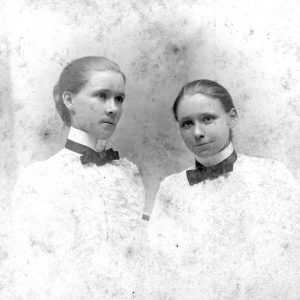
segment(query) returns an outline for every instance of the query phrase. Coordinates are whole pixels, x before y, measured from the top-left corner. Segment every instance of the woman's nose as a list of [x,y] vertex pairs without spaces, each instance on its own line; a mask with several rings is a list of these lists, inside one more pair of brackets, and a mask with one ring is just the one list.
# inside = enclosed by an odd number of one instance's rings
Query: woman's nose
[[205,133],[203,127],[202,128],[201,124],[195,124],[194,131],[194,135],[195,139],[199,139],[205,137]]
[[106,113],[113,115],[117,113],[119,108],[118,107],[115,102],[114,98],[111,98],[107,100],[106,103]]

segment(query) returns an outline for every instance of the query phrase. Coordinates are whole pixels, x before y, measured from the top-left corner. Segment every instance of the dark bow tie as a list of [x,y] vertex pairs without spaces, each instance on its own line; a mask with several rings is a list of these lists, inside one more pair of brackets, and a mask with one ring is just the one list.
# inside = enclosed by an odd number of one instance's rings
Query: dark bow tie
[[214,166],[208,167],[206,167],[202,165],[197,161],[196,162],[196,170],[188,170],[186,171],[186,175],[190,185],[196,184],[205,180],[209,179],[211,180],[217,178],[222,175],[222,174],[231,172],[233,170],[233,166],[237,158],[237,155],[235,151],[228,157],[228,158],[218,164]]
[[67,139],[67,141],[65,147],[66,148],[77,153],[82,154],[80,158],[82,165],[88,164],[90,163],[94,163],[98,166],[100,166],[105,164],[113,160],[117,160],[119,159],[119,155],[117,151],[115,151],[111,148],[102,152],[97,152],[90,148],[84,145],[75,142],[71,140]]

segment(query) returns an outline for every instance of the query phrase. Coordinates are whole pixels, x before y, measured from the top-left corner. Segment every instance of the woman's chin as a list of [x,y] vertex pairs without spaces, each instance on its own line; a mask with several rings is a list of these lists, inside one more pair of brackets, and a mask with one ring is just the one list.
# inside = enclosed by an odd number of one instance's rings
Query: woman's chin
[[192,149],[195,156],[200,157],[198,158],[203,158],[207,159],[208,157],[212,157],[220,152],[226,148],[228,144],[226,144],[226,145],[222,147],[218,147],[211,145],[209,146],[211,147],[205,146],[201,147],[195,147]]
[[200,151],[193,151],[194,155],[201,158],[202,156],[202,158],[206,158],[214,156],[215,154],[217,154],[212,151],[207,149]]
[[114,128],[110,130],[99,130],[92,133],[93,136],[98,140],[107,140],[114,134],[115,130],[115,128]]

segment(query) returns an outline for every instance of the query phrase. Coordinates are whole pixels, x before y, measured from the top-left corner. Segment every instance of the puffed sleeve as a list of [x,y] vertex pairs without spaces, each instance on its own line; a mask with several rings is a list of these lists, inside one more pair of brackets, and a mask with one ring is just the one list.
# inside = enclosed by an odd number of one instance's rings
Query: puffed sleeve
[[10,245],[10,257],[11,269],[13,273],[12,284],[12,290],[14,297],[31,297],[34,299],[39,296],[42,296],[43,287],[43,276],[41,276],[47,257],[42,255],[38,248],[44,248],[45,254],[51,252],[51,248],[44,239],[39,239],[38,236],[43,236],[45,232],[45,223],[42,222],[42,219],[47,220],[42,216],[45,212],[40,210],[39,200],[41,201],[37,190],[32,181],[34,174],[28,170],[24,170],[16,183],[12,198],[12,237]]
[[274,273],[273,282],[279,286],[282,286],[282,290],[287,293],[286,299],[299,299],[300,295],[300,289],[299,285],[300,275],[299,268],[300,270],[300,198],[299,185],[288,169],[281,163],[275,162],[272,166],[270,175],[273,179],[269,191],[269,196],[272,201],[272,206],[271,213],[268,217],[271,225],[268,229],[273,234],[269,235],[275,239],[273,244],[279,247],[274,249],[274,252],[279,254],[273,262],[273,268],[281,271],[278,273]]
[[63,257],[63,248],[57,246],[68,244],[60,228],[55,222],[56,216],[50,201],[51,197],[46,187],[46,179],[36,166],[24,170],[16,183],[12,198],[12,231],[9,249],[9,266],[11,273],[10,293],[12,299],[53,299],[61,293],[68,284],[68,276],[64,276],[64,281],[60,280],[60,276],[62,272],[74,275],[63,261],[59,258]]
[[120,181],[122,179],[118,179],[119,181],[120,182],[119,186],[123,186],[126,187],[124,191],[124,195],[126,195],[134,201],[135,210],[139,213],[139,215],[138,219],[140,219],[145,205],[145,191],[144,186],[140,172],[138,167],[133,163],[126,158],[122,158],[117,162],[123,169],[125,171],[126,177],[124,181]]
[[168,204],[171,200],[171,198],[166,180],[163,180],[160,185],[156,196],[154,206],[151,215],[148,227],[148,233],[149,241],[152,247],[161,247],[165,239],[165,235],[168,231],[168,227],[170,226],[170,220],[168,217],[170,212],[168,212]]
[[145,260],[145,264],[148,268],[147,276],[144,279],[144,287],[145,299],[171,299],[176,293],[173,289],[180,280],[180,268],[178,265],[176,249],[176,245],[178,238],[178,227],[175,220],[174,209],[172,193],[174,186],[173,181],[166,178],[161,183],[155,199],[155,203],[154,206],[147,229],[148,243],[147,260]]
[[137,195],[138,193],[138,198],[140,199],[140,203],[142,211],[143,211],[145,203],[145,191],[143,181],[139,169],[134,163],[130,162],[131,166],[131,170],[133,175],[133,181],[136,187]]
[[279,200],[274,202],[275,208],[274,213],[284,234],[287,234],[292,241],[296,242],[300,242],[300,193],[299,184],[292,174],[286,167],[286,166],[278,162],[274,163],[272,173],[274,177],[272,191],[273,197]]
[[0,271],[1,269],[0,276],[0,299],[9,299],[9,296],[7,288],[10,278],[8,264],[8,239],[10,235],[11,226],[10,215],[10,210],[8,205],[3,206],[5,205],[0,204]]
[[165,253],[170,257],[174,257],[178,255],[178,243],[181,243],[184,238],[184,232],[179,218],[181,214],[182,207],[175,195],[180,193],[181,186],[179,182],[171,176],[169,176],[162,181],[157,194],[153,211],[151,215],[148,230],[148,234],[149,242],[152,248],[156,248]]

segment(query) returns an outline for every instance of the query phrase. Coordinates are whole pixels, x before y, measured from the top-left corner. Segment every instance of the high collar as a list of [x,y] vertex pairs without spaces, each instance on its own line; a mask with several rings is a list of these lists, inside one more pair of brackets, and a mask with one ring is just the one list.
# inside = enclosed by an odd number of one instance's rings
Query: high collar
[[196,161],[197,161],[202,165],[206,167],[208,167],[216,165],[228,158],[234,151],[234,147],[232,143],[230,142],[228,146],[218,153],[211,157],[204,158],[202,157],[196,156]]
[[68,137],[68,139],[77,143],[88,147],[96,151],[97,143],[99,143],[101,149],[97,149],[101,151],[104,150],[107,142],[106,140],[97,140],[97,139],[86,132],[75,128],[71,126],[70,129]]

